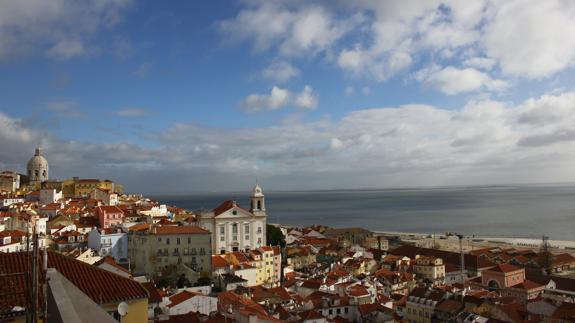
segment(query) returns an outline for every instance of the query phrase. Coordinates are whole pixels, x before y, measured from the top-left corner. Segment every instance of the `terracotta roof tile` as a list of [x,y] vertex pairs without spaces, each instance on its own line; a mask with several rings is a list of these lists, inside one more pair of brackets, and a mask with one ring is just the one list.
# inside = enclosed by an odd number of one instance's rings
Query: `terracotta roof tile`
[[[135,299],[148,298],[148,291],[139,283],[131,279],[123,277],[67,256],[50,251],[48,251],[48,267],[56,269],[71,282],[95,302],[99,304],[113,303]],[[16,306],[23,306],[26,302],[23,294],[13,294],[14,290],[23,290],[27,287],[23,276],[11,276],[8,281],[3,281],[0,285],[0,295],[5,295],[0,298],[0,311],[4,312]],[[0,266],[5,274],[25,272],[29,270],[28,254],[25,252],[16,252],[10,253],[0,254]],[[42,257],[40,257],[39,263],[39,267],[42,268]],[[11,294],[12,297],[7,297]]]

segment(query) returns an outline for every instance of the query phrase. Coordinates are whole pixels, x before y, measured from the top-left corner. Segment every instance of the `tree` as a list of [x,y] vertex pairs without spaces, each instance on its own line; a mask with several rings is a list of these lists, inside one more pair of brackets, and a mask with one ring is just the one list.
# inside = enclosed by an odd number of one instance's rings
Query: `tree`
[[550,274],[552,271],[553,254],[551,253],[550,248],[548,241],[548,237],[547,236],[543,236],[542,238],[542,242],[540,248],[540,252],[539,252],[537,261],[538,265],[545,273]]
[[286,244],[284,235],[283,234],[279,228],[269,224],[267,224],[266,229],[266,238],[268,245],[279,245],[284,248]]

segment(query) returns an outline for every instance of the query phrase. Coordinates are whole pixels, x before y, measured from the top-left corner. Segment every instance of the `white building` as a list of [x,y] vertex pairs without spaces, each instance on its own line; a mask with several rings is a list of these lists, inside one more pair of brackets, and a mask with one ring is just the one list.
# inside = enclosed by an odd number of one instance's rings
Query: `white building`
[[235,251],[255,249],[266,245],[266,230],[267,216],[265,208],[265,201],[263,192],[260,186],[256,185],[253,189],[250,199],[251,204],[250,211],[241,207],[234,201],[229,200],[224,202],[212,211],[199,211],[199,218],[200,226],[208,230],[212,233],[212,248],[213,252],[222,254]]
[[119,263],[127,263],[128,255],[128,235],[120,229],[115,229],[109,228],[107,229],[97,229],[91,230],[88,234],[88,248],[90,248],[97,252],[100,257],[111,256]]
[[41,189],[40,192],[39,202],[43,205],[46,205],[54,203],[58,201],[63,198],[62,192],[55,189]]
[[218,310],[217,306],[218,304],[218,298],[205,295],[187,290],[183,290],[183,291],[172,296],[166,299],[167,306],[170,315],[175,315],[186,314],[192,312],[198,312],[202,314],[207,315]]
[[26,200],[22,198],[3,198],[1,199],[0,200],[0,207],[5,208],[13,204],[22,203]]

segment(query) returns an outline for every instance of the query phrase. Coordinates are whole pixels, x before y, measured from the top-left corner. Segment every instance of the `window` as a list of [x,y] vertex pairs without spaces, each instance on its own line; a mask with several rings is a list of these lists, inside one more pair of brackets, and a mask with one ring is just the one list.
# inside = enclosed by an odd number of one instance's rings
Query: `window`
[[180,245],[180,240],[179,236],[176,240],[176,244],[179,245]]
[[225,230],[224,226],[220,226],[220,235],[224,235],[225,234]]
[[221,242],[225,241],[225,237],[223,235],[221,236],[220,237],[220,241],[223,241]]
[[170,238],[166,238],[166,244],[169,245],[170,243]]
[[233,234],[237,234],[238,232],[238,227],[237,223],[234,223],[232,226],[232,232]]
[[258,227],[257,232],[259,234],[263,233],[262,232],[262,228],[260,227]]
[[196,262],[196,257],[192,257],[192,258],[191,262],[195,264]]
[[245,234],[249,234],[249,224],[245,224],[244,227],[244,232]]
[[161,237],[158,237],[157,240],[159,242],[163,241],[162,240]]
[[344,311],[347,315],[348,311],[348,307],[345,307],[344,310]]
[[188,244],[191,244],[191,237],[188,237]]
[[200,255],[205,255],[206,254],[205,249],[206,248],[200,248]]

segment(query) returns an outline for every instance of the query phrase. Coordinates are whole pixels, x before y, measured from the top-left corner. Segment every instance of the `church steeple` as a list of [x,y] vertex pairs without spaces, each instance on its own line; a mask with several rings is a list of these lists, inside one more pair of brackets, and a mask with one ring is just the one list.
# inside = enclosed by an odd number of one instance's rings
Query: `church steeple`
[[250,212],[254,213],[259,212],[265,212],[265,196],[264,196],[262,188],[260,187],[258,183],[255,183],[257,184],[253,187],[251,197],[250,195],[251,204],[250,208]]

